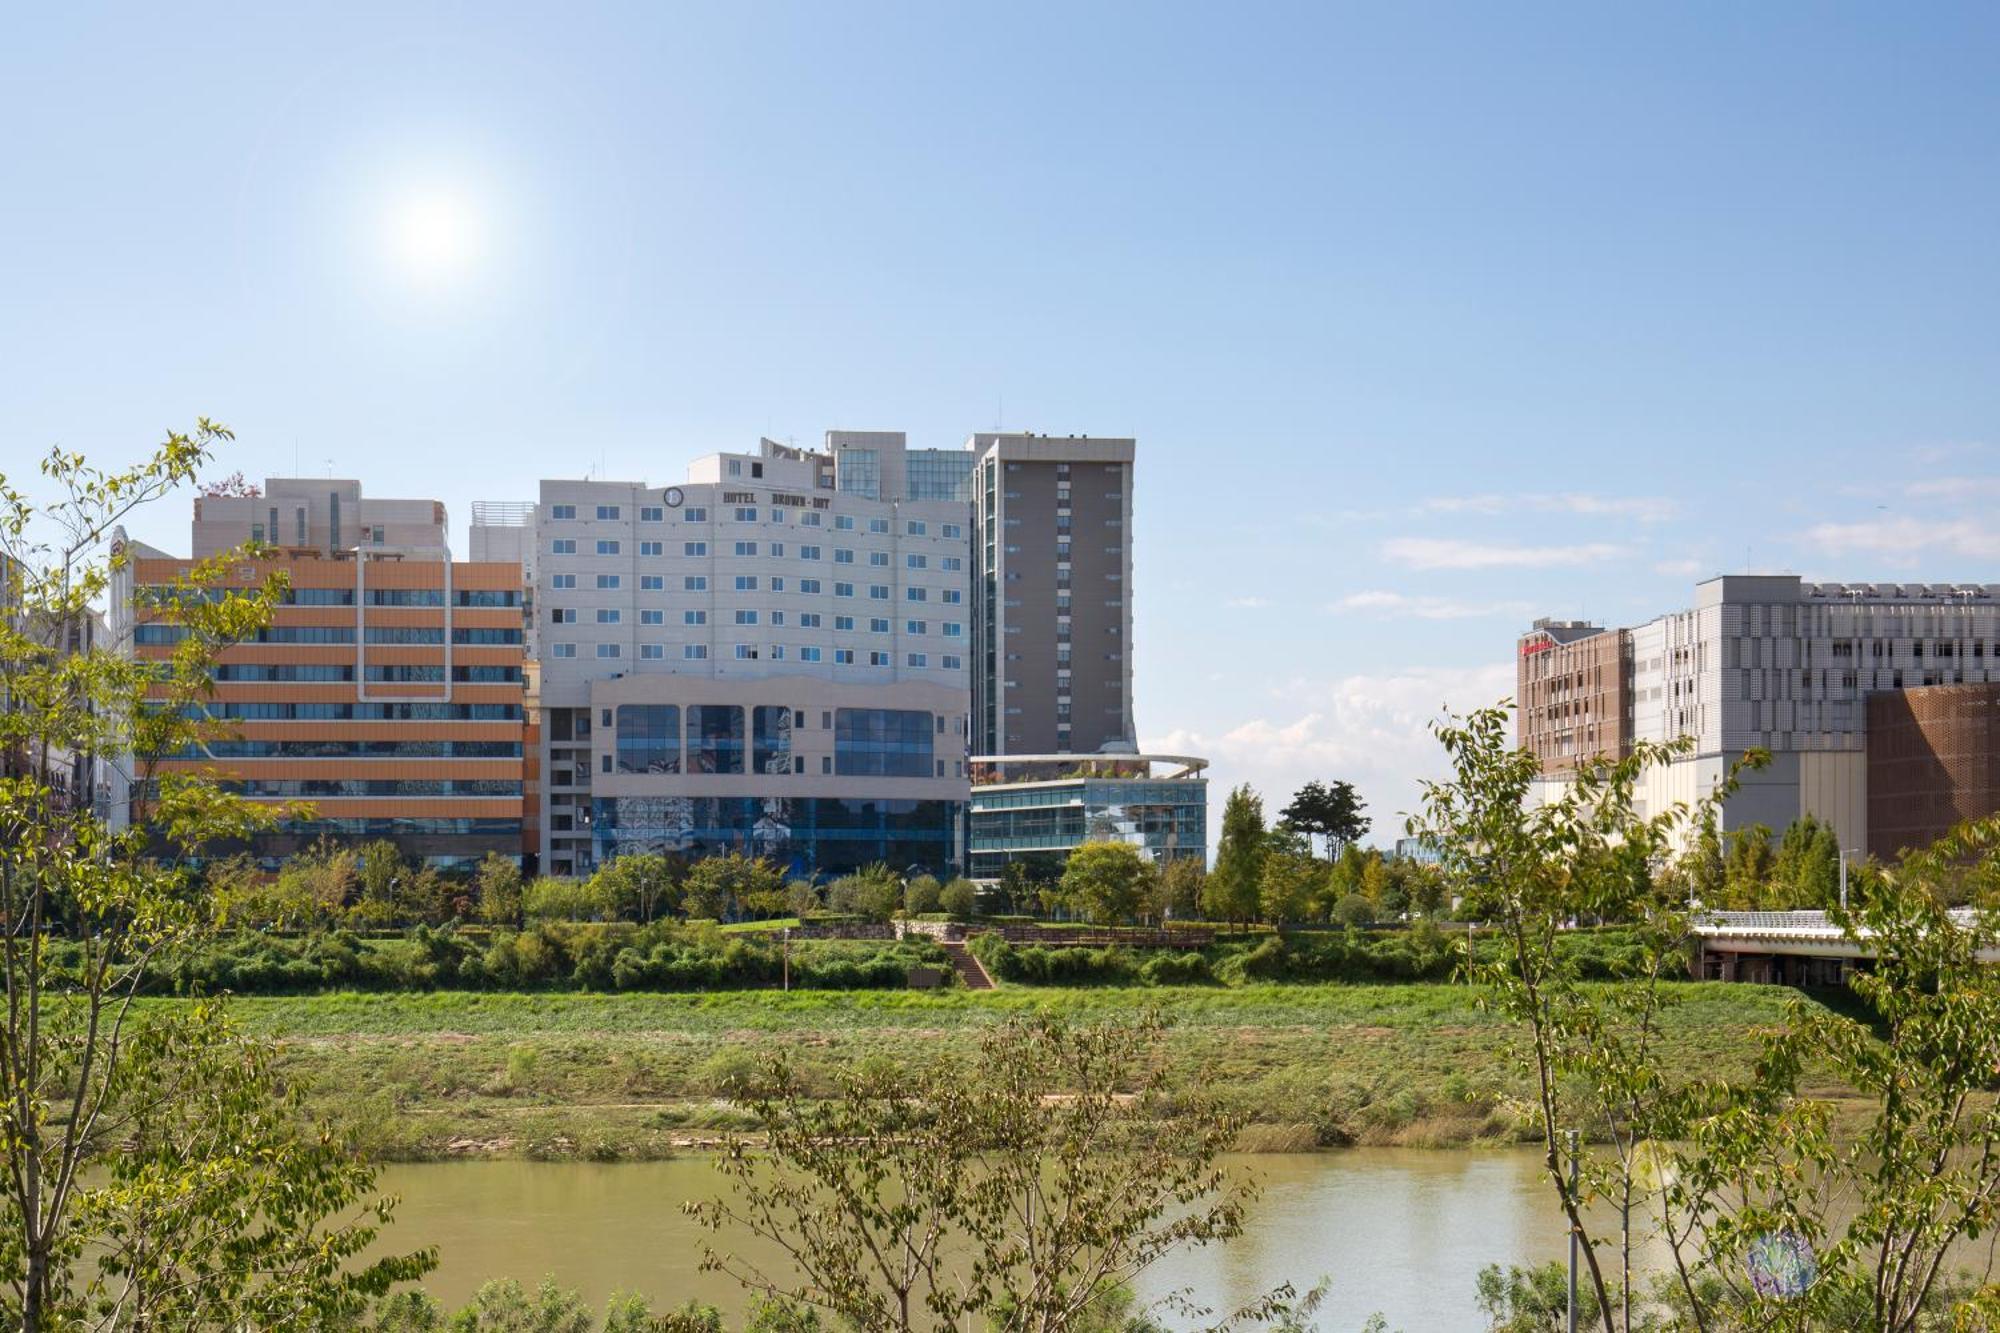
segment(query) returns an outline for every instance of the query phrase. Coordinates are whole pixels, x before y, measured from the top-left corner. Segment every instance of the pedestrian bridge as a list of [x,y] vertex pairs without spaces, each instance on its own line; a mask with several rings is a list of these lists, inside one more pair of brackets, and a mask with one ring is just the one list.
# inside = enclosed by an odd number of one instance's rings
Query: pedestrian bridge
[[[1858,941],[1849,939],[1823,910],[1791,911],[1706,911],[1696,917],[1692,928],[1699,944],[1694,973],[1701,979],[1736,980],[1785,985],[1843,985],[1857,962],[1873,957],[1865,935]],[[1975,916],[1971,909],[1956,909],[1950,914],[1957,923],[1970,927]],[[2000,962],[2000,949],[1987,949],[1981,955],[1984,961]]]

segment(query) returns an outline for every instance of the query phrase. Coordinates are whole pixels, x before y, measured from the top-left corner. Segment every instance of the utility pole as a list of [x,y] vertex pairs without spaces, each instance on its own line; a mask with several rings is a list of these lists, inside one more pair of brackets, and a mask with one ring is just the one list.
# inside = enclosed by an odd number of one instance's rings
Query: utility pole
[[789,993],[789,937],[790,927],[785,927],[781,929],[782,947],[782,982],[784,992]]

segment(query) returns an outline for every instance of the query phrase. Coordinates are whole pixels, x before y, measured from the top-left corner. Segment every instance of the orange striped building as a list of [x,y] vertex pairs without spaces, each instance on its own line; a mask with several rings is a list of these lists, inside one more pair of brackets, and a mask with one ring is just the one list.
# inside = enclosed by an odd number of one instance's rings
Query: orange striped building
[[[166,657],[180,633],[148,610],[155,593],[200,559],[255,541],[269,544],[291,587],[264,632],[222,655],[211,712],[234,723],[236,738],[167,762],[169,768],[218,768],[255,799],[311,803],[309,815],[288,820],[250,849],[269,866],[322,837],[350,843],[389,838],[406,854],[445,867],[466,866],[493,851],[512,857],[532,856],[523,644],[524,591],[519,563],[452,561],[444,505],[432,501],[365,499],[357,481],[272,478],[258,496],[205,496],[196,500],[191,559],[131,543],[114,592],[114,630],[141,657]],[[241,585],[258,583],[265,566],[244,563]]]

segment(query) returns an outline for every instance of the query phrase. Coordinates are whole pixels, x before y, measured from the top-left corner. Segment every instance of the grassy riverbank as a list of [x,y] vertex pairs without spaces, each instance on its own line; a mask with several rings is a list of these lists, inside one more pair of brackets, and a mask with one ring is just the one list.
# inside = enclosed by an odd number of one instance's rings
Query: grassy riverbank
[[[1297,1150],[1353,1143],[1443,1146],[1510,1141],[1517,1135],[1506,1101],[1526,1091],[1505,1052],[1509,1034],[1465,986],[1410,984],[1389,986],[1319,985],[1072,990],[1007,987],[995,992],[731,992],[708,994],[344,994],[236,1000],[231,1007],[248,1029],[285,1042],[287,1067],[312,1080],[311,1104],[384,1160],[418,1160],[469,1154],[650,1159],[704,1144],[739,1122],[725,1092],[773,1050],[785,1049],[830,1085],[836,1071],[863,1061],[921,1062],[971,1048],[979,1029],[1031,1006],[1049,1006],[1082,1021],[1110,1021],[1156,1007],[1172,1022],[1164,1050],[1175,1071],[1219,1095],[1251,1122],[1242,1146],[1251,1150]],[[1746,1069],[1762,1032],[1779,1023],[1789,991],[1749,985],[1681,984],[1666,1024],[1668,1060],[1687,1075]]]

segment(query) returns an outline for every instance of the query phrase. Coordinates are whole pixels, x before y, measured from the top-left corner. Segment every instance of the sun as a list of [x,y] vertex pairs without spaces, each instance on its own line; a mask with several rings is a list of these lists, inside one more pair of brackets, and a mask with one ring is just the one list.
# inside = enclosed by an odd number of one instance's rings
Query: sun
[[389,258],[408,279],[427,287],[452,287],[466,282],[479,271],[488,246],[488,221],[478,201],[465,191],[446,187],[415,189],[393,199],[385,211],[383,233]]

